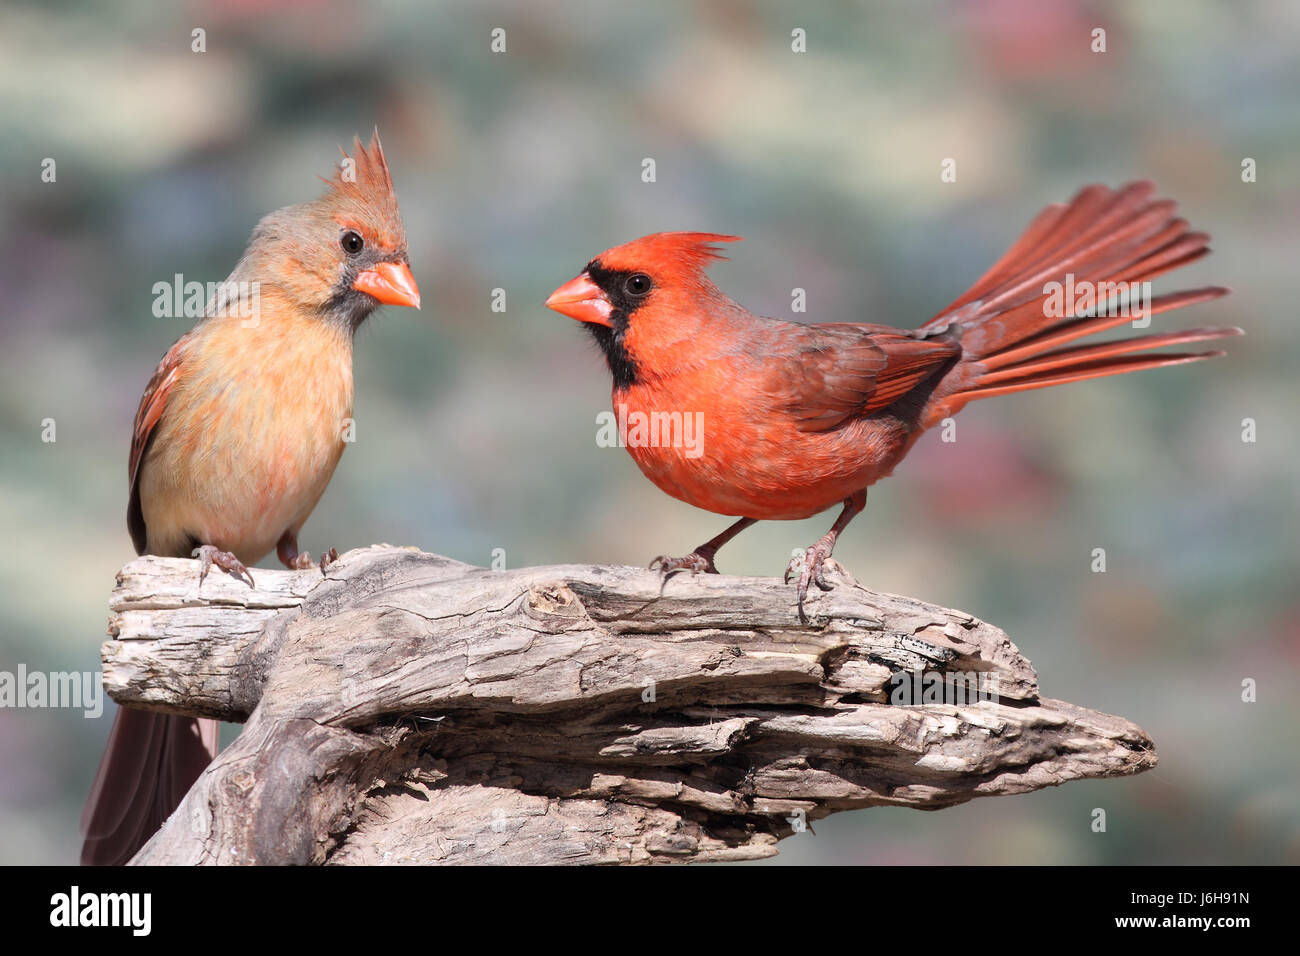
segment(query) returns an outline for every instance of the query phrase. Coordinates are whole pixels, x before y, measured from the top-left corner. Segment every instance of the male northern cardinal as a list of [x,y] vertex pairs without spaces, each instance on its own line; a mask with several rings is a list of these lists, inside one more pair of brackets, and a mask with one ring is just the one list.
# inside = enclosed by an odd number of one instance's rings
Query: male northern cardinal
[[[326,194],[314,201],[281,209],[260,220],[243,257],[227,281],[233,292],[209,302],[205,316],[166,353],[146,388],[135,419],[130,456],[128,525],[137,553],[201,557],[200,585],[211,563],[253,583],[247,568],[273,550],[291,570],[311,567],[311,555],[297,551],[297,535],[325,489],[343,451],[353,400],[352,346],[355,329],[382,303],[419,307],[419,293],[409,267],[404,228],[377,130],[367,148],[357,139]],[[83,864],[125,863],[164,822],[217,751],[217,722],[120,708],[83,815]]]
[[[964,295],[915,331],[862,323],[804,325],[753,315],[717,289],[704,275],[704,267],[721,256],[711,243],[738,241],[738,237],[703,233],[659,233],[607,250],[546,300],[549,307],[587,324],[608,360],[623,441],[642,472],[669,495],[739,521],[683,558],[660,556],[651,564],[668,574],[681,569],[717,573],[713,558],[720,547],[758,519],[804,519],[842,502],[843,510],[827,534],[789,563],[786,580],[798,574],[797,607],[802,622],[809,583],[829,591],[822,569],[843,529],[864,506],[868,486],[891,473],[922,432],[976,399],[1223,355],[1220,351],[1145,355],[1148,349],[1241,334],[1240,328],[1205,328],[1067,348],[1068,342],[1133,321],[1132,310],[1108,308],[1109,293],[1127,290],[1098,283],[1139,283],[1205,255],[1208,235],[1190,232],[1170,201],[1151,201],[1153,184],[1138,181],[1116,191],[1097,184],[1082,189],[1070,203],[1046,207],[1005,255]],[[627,422],[684,421],[701,414],[702,439],[695,448],[675,440],[629,440]],[[1229,290],[1213,286],[1151,299],[1149,315],[1216,298]],[[1102,308],[1094,310],[1086,298],[1065,304],[1061,291],[1091,288]]]

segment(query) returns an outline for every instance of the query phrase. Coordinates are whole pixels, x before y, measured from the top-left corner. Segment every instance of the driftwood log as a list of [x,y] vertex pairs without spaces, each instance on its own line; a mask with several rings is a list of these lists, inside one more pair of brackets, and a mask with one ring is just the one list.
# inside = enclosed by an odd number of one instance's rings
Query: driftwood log
[[328,572],[255,570],[256,588],[215,571],[199,587],[196,561],[144,556],[119,572],[103,659],[105,687],[119,704],[245,723],[241,733],[198,780],[176,813],[133,862],[154,864],[611,863],[741,860],[776,855],[778,840],[835,811],[883,805],[939,810],[980,796],[1012,795],[1076,779],[1134,774],[1155,765],[1155,748],[1143,730],[1123,719],[1040,696],[1035,670],[1001,630],[959,612],[861,588],[839,569],[839,587],[808,598],[809,625],[798,623],[793,588],[775,579],[679,574],[664,582],[657,573],[623,566],[562,566],[493,571],[409,549],[380,546],[348,552]]

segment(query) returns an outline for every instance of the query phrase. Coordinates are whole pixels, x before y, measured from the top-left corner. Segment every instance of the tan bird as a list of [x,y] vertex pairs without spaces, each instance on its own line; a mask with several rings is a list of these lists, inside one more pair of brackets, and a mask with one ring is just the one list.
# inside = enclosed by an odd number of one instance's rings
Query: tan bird
[[[325,490],[343,451],[353,403],[352,346],[355,330],[382,303],[419,307],[419,292],[410,271],[404,228],[377,131],[367,148],[357,140],[321,199],[272,212],[257,225],[244,255],[197,325],[166,353],[145,390],[136,416],[130,455],[128,525],[137,553],[201,558],[200,585],[212,564],[253,583],[247,568],[274,550],[287,568],[310,568],[310,554],[298,552],[298,534]],[[119,864],[128,861],[172,812],[217,751],[217,722],[120,708],[83,814],[83,864]]]

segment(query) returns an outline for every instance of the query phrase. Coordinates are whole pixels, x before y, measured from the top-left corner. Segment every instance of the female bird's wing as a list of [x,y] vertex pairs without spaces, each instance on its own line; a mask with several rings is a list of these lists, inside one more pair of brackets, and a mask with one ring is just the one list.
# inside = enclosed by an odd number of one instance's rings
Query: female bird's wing
[[770,365],[779,379],[777,385],[800,431],[821,432],[834,430],[850,420],[887,407],[951,365],[962,354],[960,345],[948,338],[923,339],[887,326],[844,323],[787,327],[780,347],[787,359]]
[[172,346],[159,363],[143,394],[135,417],[129,463],[130,498],[128,508],[128,528],[138,554],[144,554],[147,538],[139,491],[140,470],[154,430],[162,416],[169,396],[181,373],[182,354],[193,332],[182,337]]

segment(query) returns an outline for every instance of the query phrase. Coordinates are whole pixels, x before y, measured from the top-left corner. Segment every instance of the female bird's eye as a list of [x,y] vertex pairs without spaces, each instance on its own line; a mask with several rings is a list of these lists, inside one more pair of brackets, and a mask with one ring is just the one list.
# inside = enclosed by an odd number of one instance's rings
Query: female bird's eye
[[641,273],[636,273],[629,277],[625,283],[625,291],[630,295],[639,297],[647,294],[652,289],[652,282],[648,275]]
[[350,255],[356,255],[364,248],[364,241],[361,235],[354,230],[348,230],[343,233],[340,241],[341,247]]

